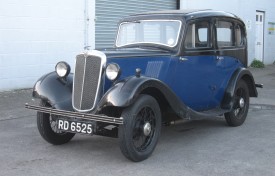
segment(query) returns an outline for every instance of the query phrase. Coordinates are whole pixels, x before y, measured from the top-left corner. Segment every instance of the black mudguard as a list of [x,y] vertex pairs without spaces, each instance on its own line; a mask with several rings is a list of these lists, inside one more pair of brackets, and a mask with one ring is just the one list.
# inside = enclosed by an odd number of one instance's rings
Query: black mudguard
[[126,107],[132,104],[141,93],[143,91],[148,88],[155,88],[159,90],[165,95],[166,99],[171,100],[179,101],[177,97],[171,90],[171,89],[162,82],[161,81],[154,78],[147,77],[143,76],[140,77],[132,76],[118,82],[113,85],[105,94],[101,99],[98,105],[99,109],[107,106]]
[[48,102],[49,103],[54,107],[57,109],[72,111],[73,111],[72,102],[72,92],[73,78],[73,74],[69,74],[66,78],[67,79],[61,78],[59,78],[55,71],[45,75],[40,78],[35,84],[33,90],[33,97],[41,99]]
[[233,108],[234,102],[233,96],[234,98],[234,94],[235,88],[236,87],[239,80],[242,79],[246,82],[248,86],[249,92],[250,97],[257,97],[258,95],[257,89],[256,88],[254,79],[251,73],[248,69],[244,68],[239,68],[241,69],[237,69],[232,76],[225,91],[225,92],[221,107],[224,109],[228,109],[230,112]]

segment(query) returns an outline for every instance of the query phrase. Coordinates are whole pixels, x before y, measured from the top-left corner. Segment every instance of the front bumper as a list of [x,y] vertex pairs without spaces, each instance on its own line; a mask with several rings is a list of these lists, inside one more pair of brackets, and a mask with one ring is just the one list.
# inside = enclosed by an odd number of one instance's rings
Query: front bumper
[[119,118],[106,116],[104,115],[98,115],[85,113],[68,111],[56,109],[51,108],[47,107],[36,106],[34,105],[25,104],[25,108],[38,111],[39,112],[46,113],[59,116],[63,116],[69,118],[75,118],[77,119],[90,121],[97,122],[102,122],[112,124],[122,125],[123,123],[123,118],[121,117]]

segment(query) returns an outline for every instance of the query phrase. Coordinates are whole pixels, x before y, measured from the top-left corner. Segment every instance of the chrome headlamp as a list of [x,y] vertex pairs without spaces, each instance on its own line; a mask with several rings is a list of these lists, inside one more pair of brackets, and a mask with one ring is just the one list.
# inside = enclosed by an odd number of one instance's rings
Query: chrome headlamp
[[113,81],[117,79],[119,77],[120,73],[120,69],[119,65],[114,63],[110,63],[106,68],[106,75],[109,80]]
[[56,65],[55,70],[58,76],[62,78],[67,77],[70,72],[71,69],[70,68],[69,64],[65,63],[67,62],[62,61],[60,63],[59,61]]

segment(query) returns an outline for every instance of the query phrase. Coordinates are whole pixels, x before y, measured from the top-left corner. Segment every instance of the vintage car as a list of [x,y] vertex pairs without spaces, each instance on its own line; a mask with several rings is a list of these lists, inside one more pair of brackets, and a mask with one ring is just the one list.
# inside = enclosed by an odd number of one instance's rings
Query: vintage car
[[155,148],[159,138],[162,125],[181,119],[189,120],[224,116],[228,126],[238,126],[243,124],[248,114],[250,97],[257,97],[256,87],[261,87],[254,82],[253,76],[247,68],[247,42],[245,25],[242,20],[233,14],[220,11],[206,10],[175,10],[143,13],[126,17],[119,22],[117,35],[114,47],[109,49],[87,50],[76,56],[75,68],[71,74],[69,65],[62,61],[56,64],[55,71],[43,76],[37,81],[33,89],[33,97],[41,100],[40,106],[26,104],[26,108],[38,111],[37,116],[38,129],[42,137],[51,144],[59,145],[69,142],[77,132],[88,135],[98,135],[118,138],[122,153],[129,159],[133,161],[141,161],[149,157]]

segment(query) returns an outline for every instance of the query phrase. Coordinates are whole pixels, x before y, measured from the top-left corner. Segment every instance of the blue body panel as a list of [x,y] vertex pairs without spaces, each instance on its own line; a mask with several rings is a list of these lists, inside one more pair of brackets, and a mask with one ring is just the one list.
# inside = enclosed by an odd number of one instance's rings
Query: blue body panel
[[224,56],[222,60],[218,60],[216,56],[210,56],[189,56],[183,57],[184,61],[179,60],[176,68],[176,72],[174,81],[171,87],[186,105],[197,111],[207,110],[214,108],[219,107],[221,102],[224,95],[224,92],[231,77],[235,70],[241,66],[238,60],[230,57],[225,57]]
[[[170,65],[171,63],[171,57],[169,56],[153,56],[148,57],[141,57],[121,58],[108,58],[107,63],[116,63],[120,66],[121,70],[121,74],[119,78],[119,80],[121,80],[127,77],[135,75],[136,68],[140,68],[141,70],[141,74],[148,77],[156,78],[169,85],[169,82],[171,82],[171,75],[172,75],[171,71],[171,67],[175,68],[175,64],[174,66]],[[112,83],[107,79],[105,79],[105,81],[104,92],[105,92],[111,87]]]
[[[121,74],[119,80],[121,80],[127,77],[135,75],[136,68],[140,68],[142,75],[158,79],[167,84],[182,101],[185,104],[194,110],[199,111],[211,109],[217,107],[219,107],[224,95],[224,92],[232,75],[236,69],[243,65],[235,58],[225,56],[222,60],[217,60],[215,56],[186,56],[184,61],[180,61],[179,57],[167,56],[153,56],[121,58],[108,58],[107,63],[117,63],[121,69]],[[112,82],[105,78],[104,93],[112,86]]]

